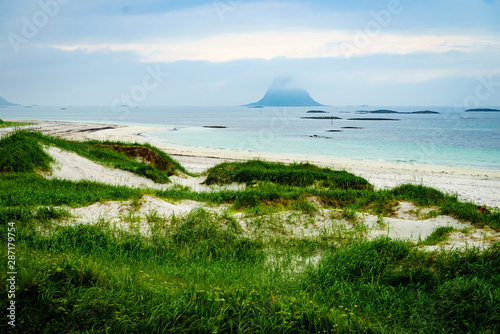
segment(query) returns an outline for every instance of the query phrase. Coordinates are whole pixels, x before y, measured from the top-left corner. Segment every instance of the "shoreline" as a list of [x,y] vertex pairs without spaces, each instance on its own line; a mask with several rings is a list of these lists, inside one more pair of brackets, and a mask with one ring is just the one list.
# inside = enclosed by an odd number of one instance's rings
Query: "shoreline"
[[[144,135],[156,131],[173,129],[173,127],[136,126],[78,122],[56,121],[29,121],[23,120],[23,122],[32,122],[38,124],[25,127],[39,130],[43,133],[71,140],[105,140],[144,143],[148,143],[161,149],[178,161],[190,172],[201,173],[219,163],[226,161],[245,161],[255,159],[259,159],[272,162],[293,163],[307,162],[323,167],[340,170],[345,170],[366,179],[378,189],[385,189],[392,188],[405,183],[419,184],[435,188],[446,193],[457,193],[460,200],[473,202],[477,205],[500,208],[500,170],[430,165],[416,165],[404,163],[386,162],[284,154],[278,153],[250,152],[183,146],[157,142]],[[6,129],[0,129],[0,134],[4,133]]]

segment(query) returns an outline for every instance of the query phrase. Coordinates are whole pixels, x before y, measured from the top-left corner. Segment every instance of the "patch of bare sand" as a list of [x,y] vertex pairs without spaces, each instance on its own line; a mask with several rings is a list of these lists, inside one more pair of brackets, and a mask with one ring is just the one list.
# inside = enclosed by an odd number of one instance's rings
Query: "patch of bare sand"
[[52,146],[44,149],[56,162],[52,165],[52,173],[45,175],[46,178],[55,178],[73,181],[78,181],[85,180],[107,184],[125,186],[136,188],[146,188],[163,190],[178,186],[183,187],[187,187],[193,191],[200,192],[217,191],[225,189],[231,190],[244,189],[244,185],[233,184],[224,186],[209,186],[202,184],[205,180],[207,176],[193,177],[185,175],[177,175],[169,177],[172,183],[167,184],[159,184],[147,178],[136,175],[130,172],[114,168],[106,167],[81,156],[73,152],[66,151]]
[[194,201],[182,201],[174,204],[158,198],[150,196],[143,196],[139,201],[135,202],[130,200],[126,201],[114,201],[98,202],[88,206],[67,209],[73,218],[66,221],[65,224],[108,224],[126,231],[131,230],[137,231],[145,235],[150,235],[151,231],[148,221],[159,220],[169,220],[173,215],[178,216],[182,216],[197,208],[207,208],[204,204]]

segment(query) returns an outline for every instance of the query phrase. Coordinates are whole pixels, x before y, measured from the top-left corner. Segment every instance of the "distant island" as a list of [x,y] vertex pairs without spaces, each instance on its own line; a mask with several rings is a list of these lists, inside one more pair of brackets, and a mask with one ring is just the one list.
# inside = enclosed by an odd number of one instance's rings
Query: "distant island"
[[466,112],[500,112],[500,110],[498,109],[482,108],[476,108],[474,109],[467,109]]
[[333,119],[331,120],[336,119],[341,119],[340,117],[334,116],[310,116],[308,117],[301,117],[301,119]]
[[320,110],[311,110],[307,111],[307,113],[328,113],[328,112]]
[[266,92],[263,98],[257,102],[243,105],[250,108],[269,107],[297,107],[320,106],[324,106],[312,98],[306,90],[292,86],[292,79],[287,77],[283,78],[279,78],[275,79]]
[[400,121],[400,119],[384,118],[348,118],[347,120],[364,121]]
[[383,109],[379,109],[381,110],[366,111],[362,110],[358,111],[356,111],[356,113],[363,114],[440,114],[439,112],[427,110],[420,111],[406,112],[402,112],[391,110]]
[[0,106],[19,106],[19,104],[14,104],[6,100],[2,97],[0,95]]

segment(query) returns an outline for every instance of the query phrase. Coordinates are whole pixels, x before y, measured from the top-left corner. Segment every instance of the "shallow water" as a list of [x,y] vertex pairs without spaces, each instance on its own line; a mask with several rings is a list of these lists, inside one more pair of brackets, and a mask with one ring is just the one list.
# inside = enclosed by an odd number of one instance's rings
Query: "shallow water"
[[[427,106],[405,107],[389,106],[363,107],[329,107],[311,108],[323,110],[328,114],[310,114],[307,107],[250,109],[245,107],[142,107],[132,109],[125,107],[113,109],[106,107],[68,107],[64,111],[59,107],[48,107],[36,106],[31,108],[17,107],[0,108],[0,119],[56,120],[143,125],[167,126],[176,127],[176,131],[155,132],[147,135],[152,141],[192,146],[262,152],[282,153],[368,160],[454,166],[466,166],[493,169],[500,169],[500,113],[472,113],[450,107],[431,107]],[[403,112],[425,110],[437,111],[441,114],[358,114],[358,110],[373,110],[388,109]],[[347,120],[348,118],[390,118],[398,121]],[[308,116],[336,116],[342,119],[300,119]],[[202,126],[227,126],[221,129],[207,128]],[[327,132],[331,130],[342,132]]]

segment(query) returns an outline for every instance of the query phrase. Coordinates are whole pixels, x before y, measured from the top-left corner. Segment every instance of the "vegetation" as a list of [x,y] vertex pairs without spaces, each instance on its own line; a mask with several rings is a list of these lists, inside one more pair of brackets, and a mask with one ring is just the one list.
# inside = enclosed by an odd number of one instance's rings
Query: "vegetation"
[[[41,145],[55,145],[102,163],[135,171],[160,179],[185,170],[164,153],[148,145],[101,142],[69,142],[24,131],[18,131],[0,140],[0,220],[3,249],[6,253],[8,228],[14,228],[17,274],[16,297],[16,327],[10,327],[6,321],[0,323],[0,332],[25,333],[380,333],[495,333],[500,331],[500,242],[488,248],[430,252],[420,249],[418,244],[381,237],[370,241],[363,237],[366,229],[358,212],[369,212],[382,218],[393,215],[398,201],[409,201],[420,207],[433,207],[437,214],[448,214],[475,224],[500,228],[500,214],[495,210],[489,215],[479,214],[476,206],[431,188],[415,185],[404,185],[388,190],[375,190],[367,181],[346,172],[339,172],[306,164],[284,165],[256,161],[220,164],[208,172],[207,184],[245,183],[248,187],[238,190],[216,189],[210,192],[194,192],[187,188],[170,187],[166,190],[134,189],[84,181],[76,182],[44,178],[36,172],[49,169],[51,161]],[[67,224],[71,208],[112,200],[130,200],[138,207],[145,194],[173,201],[190,200],[217,205],[226,204],[225,209],[214,212],[197,208],[187,215],[164,217],[151,210],[145,217],[144,230],[119,228],[102,218],[96,224]],[[315,225],[314,215],[322,213],[333,223],[313,234],[290,232],[287,226]],[[439,228],[420,245],[438,244],[451,232],[451,228]],[[0,305],[4,310],[8,307],[7,286],[3,284]],[[0,263],[0,280],[7,280],[7,260]],[[139,172],[139,165],[151,167],[153,172]],[[352,227],[343,229],[338,220],[349,221]],[[243,229],[238,217],[244,217],[247,228]]]
[[434,245],[438,244],[443,241],[444,241],[448,238],[449,234],[455,230],[456,229],[450,226],[449,226],[447,227],[440,227],[433,231],[422,243],[424,245]]
[[[118,143],[107,141],[88,141],[84,142],[68,141],[43,135],[37,132],[33,132],[25,130],[16,130],[12,134],[1,139],[3,144],[0,147],[5,154],[4,161],[13,156],[24,162],[24,154],[23,149],[29,144],[33,144],[38,148],[42,145],[52,145],[78,154],[93,161],[115,168],[118,168],[150,179],[158,183],[166,183],[170,182],[168,177],[177,173],[182,173],[189,174],[182,166],[162,151],[148,144],[126,143]],[[14,168],[7,167],[2,171],[21,171]],[[47,160],[40,157],[40,163],[44,164]],[[38,154],[44,150],[38,149]],[[47,170],[45,165],[43,170]]]
[[0,172],[29,172],[33,173],[37,171],[46,171],[50,170],[50,164],[53,160],[42,148],[38,140],[32,136],[28,135],[26,131],[16,131],[11,135],[0,139]]
[[365,179],[356,176],[345,171],[336,171],[326,168],[322,168],[306,163],[286,165],[279,163],[270,163],[257,160],[245,162],[228,162],[220,164],[210,169],[205,183],[208,185],[216,184],[245,183],[249,185],[260,182],[269,182],[281,185],[300,187],[305,187],[313,185],[316,182],[320,181],[322,186],[334,189],[340,189],[344,190],[351,189],[368,189],[372,190],[373,186],[368,183]]
[[18,127],[27,125],[31,125],[34,123],[24,122],[16,122],[4,121],[0,119],[0,128],[13,127]]

